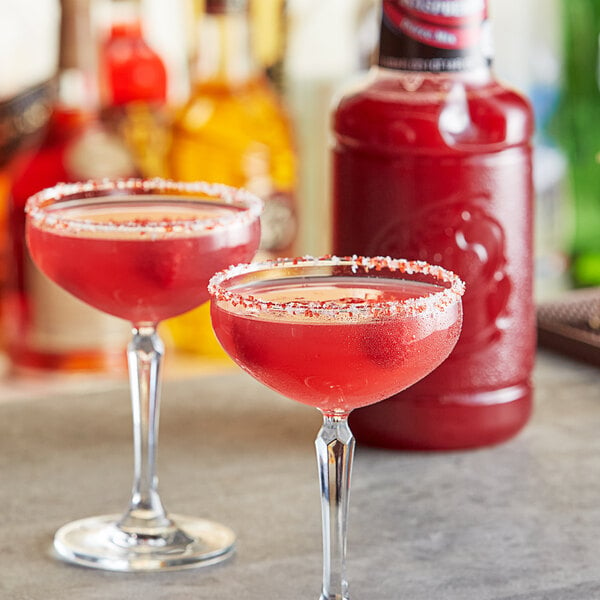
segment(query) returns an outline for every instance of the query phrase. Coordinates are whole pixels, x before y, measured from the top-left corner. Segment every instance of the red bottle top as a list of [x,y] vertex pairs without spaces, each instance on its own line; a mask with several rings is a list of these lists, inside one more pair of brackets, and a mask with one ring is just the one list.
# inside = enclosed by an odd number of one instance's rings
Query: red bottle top
[[159,55],[148,45],[143,36],[142,28],[139,21],[112,24],[108,37],[102,45],[100,56],[100,70],[105,82],[104,90],[107,95],[106,103],[113,106],[119,106],[134,101],[163,104],[166,100],[167,92],[167,75],[165,66]]

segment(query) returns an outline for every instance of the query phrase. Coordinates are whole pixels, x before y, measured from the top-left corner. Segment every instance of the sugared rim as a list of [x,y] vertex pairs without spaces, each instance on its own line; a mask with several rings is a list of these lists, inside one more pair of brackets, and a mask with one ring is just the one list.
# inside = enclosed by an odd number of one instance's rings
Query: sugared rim
[[[38,227],[59,227],[63,230],[90,231],[120,231],[129,230],[144,231],[149,230],[153,232],[178,230],[196,233],[217,228],[221,226],[229,226],[234,222],[252,221],[259,217],[263,208],[262,200],[246,190],[232,187],[222,184],[199,181],[191,182],[179,182],[160,178],[144,179],[104,179],[73,183],[60,183],[52,187],[40,191],[28,199],[25,209],[29,219]],[[205,199],[216,199],[223,203],[237,207],[241,211],[212,218],[194,219],[144,220],[144,222],[100,223],[81,218],[61,215],[59,210],[55,213],[46,209],[70,197],[93,198],[96,193],[100,196],[106,192],[129,193],[138,194],[143,198],[144,193],[185,194],[182,198],[190,199],[190,195],[197,194]],[[107,198],[115,196],[107,194]]]
[[[465,284],[457,275],[447,269],[424,262],[386,257],[365,257],[357,256],[341,257],[328,255],[320,257],[281,258],[259,262],[235,265],[217,273],[209,280],[208,290],[215,301],[227,303],[248,313],[255,315],[266,311],[272,314],[281,313],[303,316],[344,314],[360,318],[399,315],[410,316],[433,310],[442,310],[456,303],[465,292]],[[353,272],[360,270],[367,272],[384,270],[398,271],[408,274],[421,274],[433,277],[441,284],[449,285],[441,290],[421,297],[404,300],[384,301],[375,300],[347,303],[339,300],[274,302],[261,299],[248,293],[228,290],[223,285],[226,281],[237,276],[269,269],[302,266],[350,266]]]

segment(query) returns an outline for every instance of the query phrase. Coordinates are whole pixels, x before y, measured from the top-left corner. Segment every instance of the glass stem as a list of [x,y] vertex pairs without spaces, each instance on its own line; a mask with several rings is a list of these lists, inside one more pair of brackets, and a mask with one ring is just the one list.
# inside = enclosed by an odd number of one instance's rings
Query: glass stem
[[324,416],[324,421],[315,442],[319,472],[321,492],[323,536],[323,584],[320,600],[348,600],[348,585],[346,577],[346,555],[347,523],[351,473],[355,443],[354,438],[348,426],[347,415],[339,416]]
[[134,482],[129,508],[119,523],[119,527],[129,533],[152,535],[156,531],[172,525],[166,514],[157,490],[156,462],[158,443],[161,360],[164,353],[164,346],[153,324],[133,327],[133,336],[127,351],[132,404],[134,453]]

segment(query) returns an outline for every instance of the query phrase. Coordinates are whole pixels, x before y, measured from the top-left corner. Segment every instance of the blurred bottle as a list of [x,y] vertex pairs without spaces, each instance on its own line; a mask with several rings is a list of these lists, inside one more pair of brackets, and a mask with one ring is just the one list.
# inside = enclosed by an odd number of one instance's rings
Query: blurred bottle
[[[7,278],[7,273],[10,256],[5,253],[8,246],[8,200],[10,195],[11,179],[10,173],[8,167],[0,163],[0,294],[4,295],[4,291]],[[0,336],[1,341],[3,336]]]
[[288,17],[286,0],[250,0],[250,17],[253,34],[251,39],[252,51],[258,64],[265,72],[278,94],[284,94],[284,63],[288,32]]
[[289,23],[284,68],[284,85],[287,104],[296,127],[299,163],[298,194],[301,199],[299,226],[297,245],[301,254],[323,255],[331,252],[331,152],[330,114],[332,103],[339,93],[341,87],[367,69],[378,40],[377,18],[379,0],[288,0],[287,11]]
[[[251,43],[252,31],[248,0],[206,0],[204,10],[199,12],[197,35],[197,53],[192,80],[192,96],[176,117],[172,132],[172,143],[168,158],[170,177],[181,180],[206,180],[249,189],[265,200],[265,211],[261,219],[263,233],[260,253],[265,257],[292,253],[296,230],[295,188],[297,167],[291,127],[278,97],[264,71],[255,58]],[[211,329],[208,307],[204,306],[167,322],[176,346],[181,350],[207,355],[223,355]]]
[[126,177],[138,174],[131,155],[119,138],[105,129],[100,122],[95,61],[89,2],[82,0],[62,0],[60,65],[57,80],[57,101],[43,140],[38,148],[19,157],[15,168],[9,210],[9,250],[11,257],[3,315],[7,352],[13,365],[18,368],[81,370],[97,370],[122,369],[124,365],[124,350],[128,337],[128,326],[122,321],[95,310],[80,302],[51,282],[36,269],[29,256],[24,239],[24,207],[28,196],[60,181],[75,181],[101,177]]
[[[5,35],[0,36],[0,57],[19,57],[19,60],[0,60],[0,296],[4,296],[8,269],[12,258],[8,250],[8,206],[13,174],[12,170],[14,158],[39,143],[54,104],[54,87],[51,81],[57,71],[60,18],[60,0],[20,0],[0,3],[0,19]],[[4,331],[0,328],[1,343],[4,347]],[[30,43],[34,37],[37,43]]]
[[571,192],[574,204],[574,228],[571,249],[571,278],[576,286],[600,285],[600,128],[600,63],[599,59],[600,13],[600,0],[562,0],[563,44],[563,87],[559,107],[551,129],[567,154]]
[[168,116],[166,111],[167,95],[167,71],[162,59],[144,37],[142,8],[140,0],[96,0],[94,7],[94,22],[98,29],[98,65],[103,124],[123,139],[132,154],[138,172],[145,176],[165,176],[165,153],[168,143]]
[[533,214],[532,147],[533,116],[526,98],[497,82],[491,70],[486,1],[456,0],[433,2],[406,0],[383,0],[379,64],[364,82],[345,95],[336,107],[333,122],[335,145],[333,154],[334,254],[387,255],[428,261],[451,269],[466,281],[463,331],[454,352],[437,370],[404,392],[375,405],[354,411],[350,421],[357,439],[376,445],[398,448],[441,449],[473,447],[500,442],[517,433],[527,423],[532,407],[531,375],[535,350],[532,247]]
[[[38,144],[51,113],[54,100],[53,84],[48,80],[34,86],[16,91],[14,96],[0,101],[0,295],[4,298],[8,274],[12,267],[12,256],[9,250],[9,217],[9,201],[12,184],[15,157],[29,151]],[[4,333],[2,329],[2,345],[4,345]]]

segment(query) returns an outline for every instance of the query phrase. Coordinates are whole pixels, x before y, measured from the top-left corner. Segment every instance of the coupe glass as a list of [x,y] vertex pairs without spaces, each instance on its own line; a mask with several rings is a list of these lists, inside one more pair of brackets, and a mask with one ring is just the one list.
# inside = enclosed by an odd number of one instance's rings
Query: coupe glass
[[347,600],[348,590],[345,568],[347,517],[354,439],[348,425],[348,417],[352,409],[377,402],[408,387],[429,373],[447,357],[455,345],[461,329],[463,284],[457,276],[437,266],[387,258],[321,258],[285,259],[231,267],[213,276],[209,285],[213,326],[220,343],[237,364],[265,385],[292,399],[318,408],[323,416],[323,426],[315,439],[321,488],[323,535],[323,579],[321,600]]
[[102,181],[59,185],[35,195],[27,202],[26,240],[34,262],[54,282],[83,301],[105,312],[130,321],[133,327],[133,334],[127,350],[133,406],[134,482],[129,506],[124,515],[108,515],[83,519],[63,526],[55,535],[54,546],[59,556],[70,562],[108,570],[127,571],[161,570],[197,566],[223,560],[233,552],[235,536],[229,528],[207,520],[167,514],[158,494],[156,468],[158,441],[160,370],[164,347],[156,329],[159,321],[186,312],[208,300],[207,283],[212,274],[230,264],[251,259],[259,244],[261,201],[249,193],[224,186],[201,183],[180,183],[157,180]]

